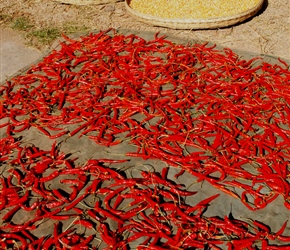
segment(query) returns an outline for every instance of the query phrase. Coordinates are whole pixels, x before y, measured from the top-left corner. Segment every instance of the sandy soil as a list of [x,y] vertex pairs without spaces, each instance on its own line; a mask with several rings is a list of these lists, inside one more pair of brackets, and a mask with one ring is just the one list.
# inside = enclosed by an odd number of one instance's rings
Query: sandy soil
[[[27,17],[38,27],[59,27],[65,25],[73,25],[86,26],[93,30],[104,30],[110,28],[119,28],[143,31],[159,32],[198,42],[207,41],[221,45],[233,49],[238,49],[256,53],[266,54],[284,58],[285,59],[290,59],[290,51],[289,47],[290,41],[290,20],[289,16],[290,10],[290,5],[288,0],[265,0],[263,7],[255,17],[240,24],[228,28],[209,30],[176,30],[158,27],[154,27],[135,20],[127,13],[123,2],[112,3],[97,5],[82,6],[65,4],[53,1],[39,0],[2,0],[0,3],[0,12],[1,16],[6,15],[17,17]],[[9,25],[2,20],[2,25],[0,17],[0,25],[5,26]],[[40,49],[48,49],[43,47]]]

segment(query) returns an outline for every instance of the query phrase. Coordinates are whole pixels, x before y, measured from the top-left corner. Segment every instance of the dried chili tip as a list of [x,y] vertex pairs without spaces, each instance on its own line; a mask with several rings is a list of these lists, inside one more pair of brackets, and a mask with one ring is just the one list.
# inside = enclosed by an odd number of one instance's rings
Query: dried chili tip
[[290,210],[290,199],[288,198],[286,198],[284,204],[285,207]]

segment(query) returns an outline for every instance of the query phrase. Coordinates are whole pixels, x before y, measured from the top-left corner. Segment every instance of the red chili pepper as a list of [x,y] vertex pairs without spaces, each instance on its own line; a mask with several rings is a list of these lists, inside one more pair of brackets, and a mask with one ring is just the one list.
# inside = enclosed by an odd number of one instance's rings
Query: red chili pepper
[[[144,210],[149,208],[150,207],[152,206],[150,204],[149,206],[147,201],[141,201],[143,202],[141,202],[136,203],[139,205],[134,208],[128,211],[122,213],[120,216],[123,221],[128,220],[128,219],[133,217],[137,215]],[[155,206],[153,208],[155,211]],[[130,205],[131,207],[131,204]]]
[[25,206],[24,204],[20,204],[21,208],[26,211],[32,211],[39,206],[40,203],[38,199],[37,200],[37,201],[33,203],[33,204],[29,206]]
[[279,235],[281,236],[277,236],[277,239],[284,242],[288,242],[289,244],[290,240],[290,236],[285,236]]
[[35,124],[30,124],[35,127],[47,136],[50,137],[51,136],[49,132],[43,128]]
[[75,249],[73,250],[82,249],[87,249],[89,243],[94,240],[95,236],[93,235],[89,235],[91,236],[87,236],[84,240],[81,240],[81,243],[77,244],[74,246],[73,246],[72,250]]
[[10,131],[13,133],[13,134],[21,132],[25,130],[28,130],[30,127],[30,125],[28,121],[25,121],[22,126],[21,128],[15,129],[15,128]]
[[78,175],[80,176],[85,174],[85,173],[84,169],[74,168],[72,169],[65,169],[60,172],[59,175]]
[[178,172],[180,173],[175,174],[174,176],[176,179],[185,173],[185,171],[186,170],[182,169]]
[[46,207],[49,209],[56,208],[62,206],[65,202],[61,200],[62,201],[54,201],[46,203],[45,206]]
[[57,189],[53,189],[52,192],[57,198],[58,199],[66,203],[70,203],[70,200],[68,199],[60,192],[63,192]]
[[87,127],[92,124],[95,120],[96,119],[91,119],[89,120],[83,124],[73,131],[71,132],[69,132],[69,136],[73,136],[83,129]]
[[134,235],[133,235],[126,239],[127,242],[134,242],[138,239],[142,237],[150,237],[148,238],[153,239],[157,237],[156,233],[139,232],[135,232]]
[[55,139],[60,137],[64,135],[69,133],[69,131],[63,131],[59,133],[54,135],[50,135],[49,138],[51,139]]
[[254,220],[253,223],[253,225],[258,227],[260,230],[261,231],[264,233],[265,233],[269,234],[271,229],[269,228],[270,227],[256,220]]
[[59,170],[55,170],[54,172],[47,176],[43,177],[42,176],[39,180],[40,183],[44,183],[50,181],[54,179],[60,175],[60,171]]
[[117,242],[117,240],[111,233],[109,230],[109,228],[107,224],[105,223],[100,223],[99,228],[100,233],[102,238],[106,244],[108,244],[110,248],[115,246]]
[[191,191],[183,190],[172,188],[170,188],[170,191],[181,196],[191,196],[197,193],[197,191]]
[[98,221],[102,221],[101,222],[106,220],[106,217],[103,217],[100,215],[94,210],[87,210],[87,214],[92,218]]
[[89,195],[89,192],[87,191],[81,195],[73,201],[68,205],[62,209],[65,211],[68,211],[74,207],[87,196]]
[[14,206],[20,204],[22,204],[28,201],[28,198],[30,194],[30,190],[26,190],[25,194],[21,197],[15,200],[13,200],[9,201],[9,202],[6,206],[6,207],[10,206]]
[[55,140],[54,143],[52,145],[50,152],[50,157],[53,159],[55,159],[57,154],[56,150],[57,152],[57,143]]
[[35,240],[35,236],[33,236],[30,232],[26,230],[22,230],[21,232],[26,238],[27,239],[28,239],[32,242],[36,241]]
[[58,221],[63,220],[69,220],[71,218],[76,216],[76,214],[69,214],[65,215],[50,215],[49,218],[50,219]]
[[[26,239],[21,236],[17,235],[19,234],[13,233],[2,233],[0,234],[2,238],[3,239],[8,238],[8,239],[10,238],[15,239],[21,242],[22,245],[21,246],[22,249],[26,249],[27,248],[27,244]],[[14,242],[15,244],[15,241]]]
[[219,196],[221,194],[218,194],[214,195],[210,197],[203,200],[194,206],[193,206],[185,212],[188,214],[189,214],[198,209],[198,208],[202,208],[202,209],[208,206],[210,202]]
[[151,180],[153,183],[153,181],[159,184],[161,184],[167,187],[170,187],[174,189],[179,188],[184,186],[180,184],[177,185],[174,185],[174,184],[167,180],[165,180],[161,178],[155,173],[143,171],[142,170],[141,175],[147,180]]
[[83,219],[79,219],[73,222],[75,223],[73,224],[77,225],[81,225],[87,228],[92,229],[94,226],[92,222],[88,220]]
[[21,207],[19,203],[18,205],[14,205],[16,206],[14,207],[8,212],[3,216],[2,220],[5,222],[11,221],[12,218],[15,214],[16,213],[20,210]]
[[55,243],[56,239],[53,237],[49,237],[51,238],[46,239],[42,247],[42,249],[47,250],[51,249]]

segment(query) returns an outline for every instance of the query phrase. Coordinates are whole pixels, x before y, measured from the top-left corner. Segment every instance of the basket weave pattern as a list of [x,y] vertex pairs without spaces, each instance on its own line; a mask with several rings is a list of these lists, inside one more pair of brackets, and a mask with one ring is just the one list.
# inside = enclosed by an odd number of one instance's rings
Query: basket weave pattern
[[82,5],[99,4],[101,4],[112,3],[117,2],[122,0],[54,0],[54,1],[67,4]]

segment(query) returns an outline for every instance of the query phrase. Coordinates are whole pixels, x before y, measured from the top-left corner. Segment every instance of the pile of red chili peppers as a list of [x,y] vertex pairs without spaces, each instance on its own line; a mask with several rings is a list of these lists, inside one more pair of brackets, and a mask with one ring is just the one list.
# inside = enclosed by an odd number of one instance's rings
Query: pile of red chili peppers
[[[232,215],[222,218],[217,216],[209,217],[203,215],[210,203],[219,196],[218,194],[190,205],[185,200],[193,197],[198,192],[186,190],[183,185],[177,183],[167,177],[169,168],[163,168],[161,173],[142,169],[137,177],[129,177],[128,173],[107,166],[107,164],[123,163],[127,160],[92,159],[83,165],[76,165],[75,160],[58,150],[58,146],[55,142],[49,151],[42,150],[32,145],[23,148],[16,139],[9,137],[1,140],[3,147],[1,151],[2,156],[1,160],[10,164],[10,168],[1,176],[1,207],[2,223],[0,227],[0,249],[122,249],[132,249],[132,243],[139,249],[186,249],[190,248],[211,249],[222,249],[218,246],[226,246],[230,249],[254,249],[259,244],[265,249],[278,249],[278,246],[267,244],[271,241],[278,240],[282,242],[290,242],[290,236],[284,236],[283,232],[287,224],[287,220],[278,232],[274,233],[268,226],[258,221],[248,222],[236,219]],[[53,232],[45,235],[39,235],[38,229],[47,230],[47,226],[53,224]],[[8,155],[10,160],[5,160]]]
[[[24,74],[13,78],[0,87],[0,130],[5,132],[0,145],[0,167],[10,169],[2,173],[1,180],[0,213],[4,221],[0,227],[0,248],[43,249],[57,248],[64,249],[96,249],[105,242],[108,249],[130,249],[133,243],[140,249],[175,249],[198,248],[217,249],[224,244],[230,249],[256,249],[257,242],[265,249],[276,249],[280,246],[269,245],[270,240],[290,241],[289,237],[282,235],[287,221],[276,234],[267,226],[257,221],[250,223],[229,216],[224,218],[203,216],[204,211],[217,194],[193,206],[186,203],[186,198],[195,194],[167,178],[167,167],[161,173],[140,170],[140,177],[129,177],[127,172],[115,170],[107,166],[116,162],[125,164],[126,160],[110,160],[104,159],[90,160],[82,165],[75,164],[75,160],[58,150],[58,143],[54,143],[49,151],[42,150],[35,146],[23,146],[20,135],[33,127],[51,139],[65,140],[73,136],[86,137],[103,146],[110,147],[125,142],[136,146],[136,151],[127,153],[123,158],[138,157],[145,159],[159,159],[182,170],[176,177],[185,171],[242,201],[251,210],[261,209],[281,195],[284,199],[286,208],[290,208],[289,188],[290,130],[290,67],[280,59],[280,65],[267,63],[258,58],[243,60],[230,50],[219,51],[205,44],[179,45],[157,35],[150,42],[134,35],[125,36],[110,30],[83,37],[78,41],[66,37],[59,50],[55,50]],[[47,220],[56,220],[53,233],[47,236],[32,234]],[[19,224],[13,218],[25,213],[27,219]],[[83,231],[76,231],[78,225]]]

